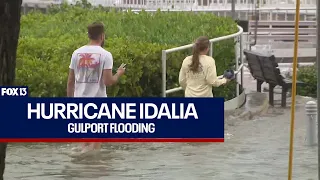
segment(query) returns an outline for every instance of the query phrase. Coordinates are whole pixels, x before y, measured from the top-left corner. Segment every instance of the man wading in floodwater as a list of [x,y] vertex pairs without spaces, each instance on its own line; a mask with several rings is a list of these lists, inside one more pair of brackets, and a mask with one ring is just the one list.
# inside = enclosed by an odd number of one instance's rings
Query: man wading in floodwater
[[[113,58],[111,53],[103,49],[105,39],[104,26],[102,23],[94,23],[88,26],[88,36],[90,40],[89,44],[81,47],[73,52],[71,60],[67,87],[67,97],[107,97],[106,90],[106,86],[110,86],[115,84],[118,80],[125,72],[124,63],[119,67],[115,75],[112,74],[113,62]],[[81,154],[88,152],[92,150],[100,150],[101,143],[83,143],[83,144],[81,149],[77,148],[72,150],[79,150]]]

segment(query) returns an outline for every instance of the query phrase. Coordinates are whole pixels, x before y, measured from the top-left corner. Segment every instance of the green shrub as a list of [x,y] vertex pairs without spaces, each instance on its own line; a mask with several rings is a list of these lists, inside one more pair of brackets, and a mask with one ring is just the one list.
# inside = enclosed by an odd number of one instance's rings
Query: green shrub
[[301,81],[307,84],[303,85],[305,86],[301,86],[297,88],[297,94],[304,96],[315,97],[317,96],[317,70],[315,65],[311,66],[308,66],[300,67],[297,75],[297,80]]
[[[102,7],[93,9],[90,5],[84,3],[74,6],[66,5],[52,8],[48,14],[33,12],[23,16],[21,20],[21,28],[17,59],[17,72],[16,85],[29,85],[31,96],[42,97],[66,97],[66,84],[71,54],[75,50],[88,42],[86,32],[87,25],[95,21],[103,21],[107,28],[107,38],[105,48],[113,54],[115,69],[122,63],[127,63],[127,70],[126,74],[117,85],[108,89],[108,96],[137,97],[156,97],[161,95],[161,54],[162,50],[191,43],[196,37],[204,35],[213,38],[237,32],[237,28],[232,19],[219,17],[211,14],[187,12],[168,13],[160,12],[153,13],[141,12],[137,14],[130,12],[122,12],[114,10],[107,11]],[[218,74],[222,74],[224,70],[230,68],[234,62],[234,41],[232,39],[214,43],[214,57],[216,61]],[[179,70],[183,59],[190,54],[191,50],[172,53],[167,56],[167,89],[177,87]],[[228,99],[232,97],[230,91],[234,92],[235,85],[231,84],[214,90],[216,95]]]

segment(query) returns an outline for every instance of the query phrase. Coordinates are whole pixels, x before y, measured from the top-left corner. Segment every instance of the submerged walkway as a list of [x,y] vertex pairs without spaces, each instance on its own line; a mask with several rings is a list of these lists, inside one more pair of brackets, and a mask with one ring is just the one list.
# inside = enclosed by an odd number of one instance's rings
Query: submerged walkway
[[[287,179],[290,120],[290,108],[281,108],[277,107],[273,108],[269,107],[264,113],[254,117],[226,118],[226,143],[107,143],[103,145],[102,153],[95,158],[82,161],[73,161],[65,154],[71,150],[72,145],[68,144],[41,143],[25,144],[9,144],[8,149],[5,180],[71,180],[116,180],[120,179],[129,180],[280,180]],[[306,119],[304,111],[304,104],[309,99],[298,97],[296,117],[294,148],[293,180],[317,180],[317,147],[305,147],[305,125]],[[247,89],[247,93],[254,92],[255,82],[247,72],[243,83]],[[258,102],[260,97],[258,93],[254,96]]]
[[[261,179],[266,180],[270,179],[279,180],[287,178],[288,159],[289,147],[290,119],[290,107],[283,109],[278,107],[274,108],[269,108],[265,114],[259,117],[254,117],[253,120],[249,120],[238,123],[233,127],[228,129],[233,133],[233,137],[226,143],[239,143],[233,147],[236,152],[235,158],[231,160],[230,164],[236,165],[242,168],[233,168],[239,175],[238,177],[234,176],[237,179]],[[304,111],[304,103],[308,100],[299,96],[296,112],[294,150],[294,155],[293,178],[298,180],[302,179],[309,180],[318,178],[317,169],[318,165],[317,160],[317,146],[313,147],[309,147],[305,146],[306,122],[306,117]],[[230,176],[225,179],[232,179]]]

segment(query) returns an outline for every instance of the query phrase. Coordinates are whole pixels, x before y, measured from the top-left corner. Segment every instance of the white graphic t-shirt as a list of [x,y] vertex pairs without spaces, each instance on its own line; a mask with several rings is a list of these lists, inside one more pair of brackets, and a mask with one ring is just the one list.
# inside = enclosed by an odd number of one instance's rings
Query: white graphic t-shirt
[[106,87],[103,82],[102,75],[103,69],[113,69],[113,58],[111,53],[99,46],[93,45],[86,45],[74,51],[72,55],[71,62],[69,68],[74,70],[75,76],[75,84],[74,97],[107,97],[106,91]]

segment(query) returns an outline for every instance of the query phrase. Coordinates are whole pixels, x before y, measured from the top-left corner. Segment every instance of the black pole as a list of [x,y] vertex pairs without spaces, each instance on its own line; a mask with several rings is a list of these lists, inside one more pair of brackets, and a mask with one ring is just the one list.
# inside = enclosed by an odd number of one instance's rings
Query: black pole
[[[22,0],[0,0],[0,86],[13,85],[15,77],[16,57],[20,27],[21,8]],[[5,169],[5,161],[6,157],[7,143],[2,142],[0,145],[0,180],[4,179],[3,177]],[[10,119],[0,119],[3,121],[10,121]]]
[[[320,4],[318,1],[318,0],[316,1],[317,5],[317,14],[316,18],[317,24],[317,42],[316,55],[317,73],[317,118],[319,124],[320,121],[320,108],[319,104],[320,100],[320,87],[319,89],[320,83],[320,29],[319,31],[320,25]],[[318,176],[319,180],[320,180],[320,165],[319,167],[320,159],[320,153],[319,149],[320,145],[320,126],[318,125]]]

